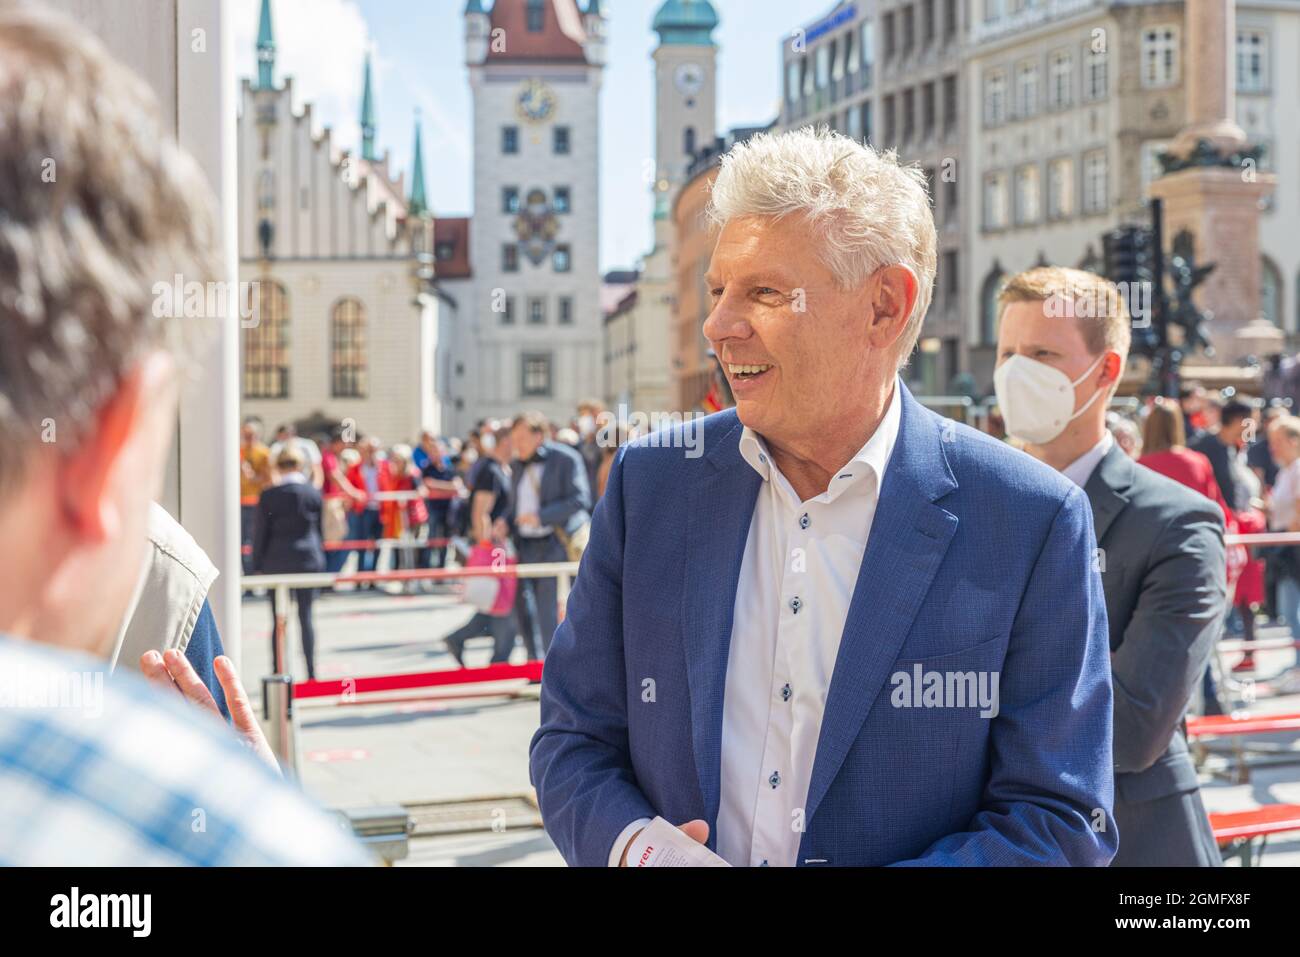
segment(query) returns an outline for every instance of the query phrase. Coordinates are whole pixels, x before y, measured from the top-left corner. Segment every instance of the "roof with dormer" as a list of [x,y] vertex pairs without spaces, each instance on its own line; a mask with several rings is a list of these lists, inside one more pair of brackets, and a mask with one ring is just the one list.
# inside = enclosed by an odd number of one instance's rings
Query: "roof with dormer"
[[[495,0],[490,16],[492,30],[501,29],[506,40],[504,50],[489,49],[487,62],[534,61],[587,63],[587,58],[584,46],[587,38],[576,0]],[[542,31],[532,31],[528,29],[529,6],[539,7],[542,12]]]

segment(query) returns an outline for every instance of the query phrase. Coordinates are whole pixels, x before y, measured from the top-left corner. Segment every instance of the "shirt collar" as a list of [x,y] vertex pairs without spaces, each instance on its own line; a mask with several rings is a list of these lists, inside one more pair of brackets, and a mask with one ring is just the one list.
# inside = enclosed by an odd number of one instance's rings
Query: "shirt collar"
[[1096,467],[1108,453],[1114,443],[1113,437],[1109,430],[1105,430],[1101,440],[1088,451],[1062,470],[1062,474],[1081,488],[1086,485]]
[[[819,497],[831,502],[846,489],[859,483],[868,475],[875,475],[877,491],[880,487],[897,439],[901,420],[901,383],[896,377],[891,399],[881,423],[863,446],[839,471],[832,479],[828,491]],[[766,482],[781,474],[775,467],[770,453],[761,435],[746,426],[742,432],[739,449],[746,461]]]

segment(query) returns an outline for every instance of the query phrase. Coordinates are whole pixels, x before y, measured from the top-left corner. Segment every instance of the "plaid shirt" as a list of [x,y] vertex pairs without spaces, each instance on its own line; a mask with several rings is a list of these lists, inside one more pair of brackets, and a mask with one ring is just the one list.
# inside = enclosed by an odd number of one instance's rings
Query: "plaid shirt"
[[321,811],[244,749],[229,729],[201,715],[176,695],[169,695],[130,674],[105,675],[103,661],[46,646],[0,637],[0,865],[158,866],[361,865],[374,863],[339,822]]

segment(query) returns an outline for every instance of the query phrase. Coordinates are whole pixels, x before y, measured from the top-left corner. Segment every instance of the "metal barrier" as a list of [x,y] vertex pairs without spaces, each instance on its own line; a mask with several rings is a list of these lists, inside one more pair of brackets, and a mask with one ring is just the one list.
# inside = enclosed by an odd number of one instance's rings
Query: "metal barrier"
[[286,774],[298,775],[293,703],[295,699],[347,696],[377,691],[484,684],[516,679],[540,681],[542,662],[534,661],[521,665],[498,665],[482,668],[362,677],[339,680],[309,682],[296,686],[287,671],[287,630],[290,612],[290,594],[293,589],[330,588],[337,584],[456,580],[474,578],[557,578],[558,617],[562,621],[573,576],[578,573],[578,562],[519,564],[500,569],[488,566],[447,569],[428,569],[344,574],[320,573],[249,576],[242,578],[242,587],[275,590],[276,614],[272,638],[273,662],[279,662],[280,672],[263,678],[263,714],[269,728],[268,740]]

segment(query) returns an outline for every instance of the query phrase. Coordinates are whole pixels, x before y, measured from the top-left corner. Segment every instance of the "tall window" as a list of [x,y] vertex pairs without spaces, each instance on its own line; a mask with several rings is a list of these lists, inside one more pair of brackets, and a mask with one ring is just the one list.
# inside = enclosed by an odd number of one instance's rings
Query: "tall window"
[[1008,224],[1008,204],[1007,175],[1001,172],[995,172],[986,175],[984,180],[983,211],[984,228],[988,230],[1004,229]]
[[997,340],[997,301],[1004,275],[996,262],[984,281],[981,291],[980,330],[979,340],[981,345],[995,345]]
[[520,208],[519,197],[519,189],[516,187],[502,187],[502,211],[507,214],[517,214]]
[[504,299],[501,315],[501,325],[514,325],[516,320],[515,300],[514,296],[507,295]]
[[545,23],[544,0],[528,0],[527,11],[527,28],[529,32],[543,32]]
[[905,57],[911,55],[915,47],[915,16],[914,7],[909,4],[902,10],[902,52]]
[[517,244],[509,243],[502,246],[502,271],[509,273],[514,273],[519,271],[519,250]]
[[893,12],[883,14],[882,21],[883,58],[888,62],[894,57],[896,51],[895,40],[895,22],[896,18]]
[[1038,63],[1034,61],[1028,61],[1018,64],[1016,77],[1017,115],[1021,117],[1030,117],[1038,113],[1038,92],[1039,72]]
[[553,152],[558,155],[566,155],[570,153],[571,139],[569,127],[563,126],[553,128]]
[[1049,59],[1049,107],[1058,110],[1068,107],[1072,101],[1073,58],[1071,52],[1064,50],[1051,52]]
[[861,30],[861,58],[863,74],[862,86],[865,90],[871,87],[873,79],[873,72],[875,57],[874,21],[869,19],[863,22]]
[[944,202],[943,217],[945,223],[955,222],[958,217],[959,206],[958,182],[955,174],[943,181]]
[[556,247],[553,254],[553,267],[555,272],[560,273],[566,273],[571,271],[571,248],[567,245],[563,244]]
[[362,303],[354,298],[345,298],[335,305],[331,320],[331,393],[333,398],[365,398],[368,388],[368,354],[366,316]]
[[558,186],[554,188],[553,203],[553,209],[556,214],[566,214],[570,213],[572,208],[571,201],[571,189],[567,186]]
[[915,105],[915,92],[911,87],[902,92],[901,106],[902,118],[901,116],[902,138],[903,142],[911,142],[915,129],[914,123]]
[[253,294],[257,297],[257,325],[244,330],[244,397],[248,399],[285,399],[289,397],[289,302],[286,290],[280,283],[273,281],[260,281]]
[[923,138],[928,139],[934,135],[936,124],[936,111],[937,83],[933,81],[925,84],[922,88],[921,102],[922,122],[922,132]]
[[558,299],[558,323],[561,325],[569,325],[573,324],[574,318],[574,301],[572,297],[563,296]]
[[1069,218],[1074,213],[1074,165],[1071,157],[1061,157],[1050,161],[1048,165],[1048,219],[1057,220]]
[[1007,85],[1006,71],[999,69],[990,72],[985,79],[985,124],[989,126],[999,125],[1005,122],[1007,113],[1006,107]]
[[1149,198],[1149,192],[1151,184],[1163,175],[1163,169],[1159,161],[1159,156],[1168,150],[1171,144],[1171,140],[1151,140],[1142,142],[1140,152],[1140,182],[1143,199]]
[[1267,91],[1268,59],[1268,35],[1262,30],[1238,30],[1236,40],[1236,64],[1237,80],[1236,84],[1238,92],[1253,93]]
[[1163,26],[1148,29],[1143,32],[1141,51],[1141,70],[1142,86],[1146,88],[1162,88],[1174,85],[1178,80],[1178,29],[1174,26]]
[[507,126],[502,128],[502,153],[508,155],[514,155],[519,153],[519,131],[517,126]]
[[944,77],[942,82],[943,120],[943,133],[945,140],[956,133],[958,124],[958,110],[957,77],[955,73]]
[[693,156],[696,151],[696,130],[692,127],[688,127],[684,130],[683,139],[683,149],[686,156]]
[[527,302],[527,323],[534,325],[541,325],[545,324],[546,318],[546,303],[544,299],[540,297],[530,297]]
[[524,353],[521,358],[521,393],[523,397],[550,397],[552,390],[552,357],[550,353]]
[[860,111],[861,117],[861,136],[864,143],[871,143],[873,135],[873,126],[872,105],[870,101],[867,101],[862,104]]
[[789,62],[787,70],[787,102],[793,104],[797,102],[801,94],[800,85],[801,59],[796,59]]
[[1105,212],[1108,205],[1108,168],[1107,155],[1104,150],[1096,150],[1085,155],[1083,161],[1083,213],[1088,214]]
[[1016,170],[1016,225],[1025,225],[1037,222],[1040,216],[1040,185],[1039,170],[1036,165],[1025,165]]
[[1277,267],[1266,257],[1261,257],[1260,268],[1260,315],[1275,326],[1282,328],[1282,276]]

